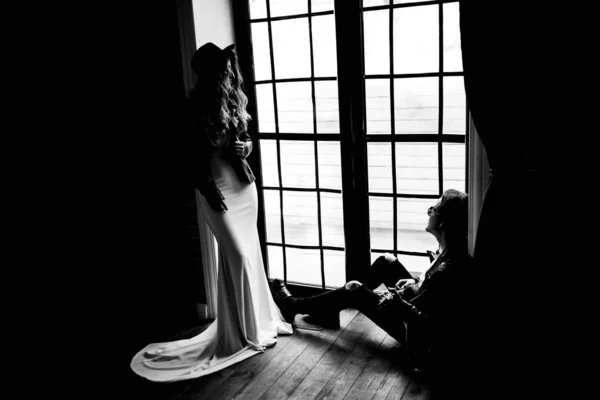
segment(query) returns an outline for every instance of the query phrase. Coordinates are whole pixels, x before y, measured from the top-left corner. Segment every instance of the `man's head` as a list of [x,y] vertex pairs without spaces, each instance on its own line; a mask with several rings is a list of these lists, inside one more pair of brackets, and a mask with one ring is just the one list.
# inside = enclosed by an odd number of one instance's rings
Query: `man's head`
[[466,242],[468,234],[468,195],[455,189],[448,189],[443,194],[439,201],[433,206],[428,209],[429,222],[425,230],[433,234],[439,242],[443,234],[447,242]]

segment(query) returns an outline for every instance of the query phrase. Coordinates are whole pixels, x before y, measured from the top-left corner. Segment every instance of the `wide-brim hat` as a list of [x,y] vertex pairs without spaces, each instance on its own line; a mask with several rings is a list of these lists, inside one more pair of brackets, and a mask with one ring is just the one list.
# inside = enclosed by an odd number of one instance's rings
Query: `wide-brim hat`
[[232,44],[222,49],[213,43],[212,42],[208,42],[196,50],[196,51],[191,61],[191,69],[199,76],[209,73],[220,73],[224,67],[226,60],[235,56],[235,45]]

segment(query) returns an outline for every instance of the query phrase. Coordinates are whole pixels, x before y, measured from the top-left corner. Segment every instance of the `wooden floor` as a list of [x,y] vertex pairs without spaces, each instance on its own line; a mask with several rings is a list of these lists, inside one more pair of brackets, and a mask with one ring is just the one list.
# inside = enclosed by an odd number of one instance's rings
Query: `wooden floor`
[[[211,375],[190,380],[171,383],[155,383],[136,376],[136,398],[145,399],[186,400],[216,399],[299,399],[303,400],[320,399],[355,399],[359,400],[378,399],[432,399],[432,394],[426,377],[414,372],[406,365],[402,346],[366,317],[355,310],[344,310],[341,315],[341,329],[336,330],[328,329],[314,330],[295,328],[292,336],[280,336],[276,345],[263,353]],[[195,335],[197,331],[187,333],[188,337]]]

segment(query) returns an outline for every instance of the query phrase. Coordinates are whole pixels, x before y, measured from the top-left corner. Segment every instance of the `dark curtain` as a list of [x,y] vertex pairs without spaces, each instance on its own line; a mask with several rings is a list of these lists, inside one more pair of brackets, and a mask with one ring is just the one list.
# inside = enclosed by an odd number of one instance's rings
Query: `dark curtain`
[[476,334],[471,362],[478,374],[479,388],[504,387],[501,383],[508,374],[514,379],[537,370],[541,359],[537,351],[549,332],[543,322],[543,315],[549,304],[544,295],[548,277],[552,275],[548,237],[553,234],[548,224],[549,216],[544,206],[554,201],[546,193],[546,162],[555,122],[552,113],[558,98],[551,89],[556,86],[547,73],[555,67],[556,54],[548,49],[552,46],[552,30],[542,9],[531,11],[514,2],[460,1],[460,23],[465,87],[468,106],[478,133],[488,155],[491,179],[482,205],[474,253],[479,278],[474,296],[478,305],[474,327]]

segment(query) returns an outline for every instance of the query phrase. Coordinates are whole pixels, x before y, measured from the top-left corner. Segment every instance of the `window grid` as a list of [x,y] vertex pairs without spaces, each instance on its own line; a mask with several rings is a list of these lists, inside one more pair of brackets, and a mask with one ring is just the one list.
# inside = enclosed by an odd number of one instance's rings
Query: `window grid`
[[[308,4],[308,13],[285,16],[271,17],[270,0],[266,0],[267,18],[249,19],[249,23],[267,22],[271,68],[271,79],[255,81],[255,85],[264,84],[272,84],[273,93],[275,132],[260,132],[260,139],[270,139],[275,140],[278,157],[277,161],[278,179],[279,187],[263,186],[261,190],[279,190],[280,204],[281,238],[281,243],[267,241],[265,245],[270,246],[281,247],[283,256],[283,269],[284,281],[287,282],[288,273],[287,269],[288,263],[285,248],[319,250],[321,266],[321,288],[326,289],[324,258],[324,250],[345,251],[343,247],[323,245],[323,237],[321,205],[321,193],[330,193],[341,194],[342,190],[320,188],[318,154],[318,141],[340,141],[340,134],[318,134],[317,127],[317,119],[315,81],[337,81],[337,77],[315,77],[312,22],[313,17],[334,14],[333,10],[313,13],[312,9],[311,0],[307,0]],[[272,26],[273,21],[308,18],[310,58],[311,77],[277,79],[275,72],[275,63]],[[284,201],[284,191],[307,192],[316,192],[317,202],[318,246],[308,245],[301,245],[286,243],[285,234]],[[280,133],[277,91],[277,83],[291,83],[294,82],[311,82],[311,93],[313,120],[313,135],[304,133]],[[281,153],[281,140],[287,140],[312,141],[314,146],[315,168],[315,188],[300,188],[283,186]]]
[[[273,41],[272,26],[272,20],[270,17],[270,0],[266,0],[267,14],[267,20],[269,44],[271,71],[271,76],[275,78],[275,66]],[[285,244],[284,210],[283,201],[283,191],[280,191],[280,211],[281,233],[281,240],[283,248],[282,254],[283,262],[284,281],[287,281],[287,276]],[[282,177],[281,158],[281,150],[279,138],[277,136],[276,141],[278,178],[279,186],[283,185]],[[276,85],[272,85],[273,92],[274,114],[276,136],[278,134],[279,130],[278,110],[277,93]]]
[[[448,135],[443,133],[444,91],[444,77],[464,76],[464,72],[444,72],[444,39],[443,8],[444,4],[456,2],[459,0],[437,0],[403,4],[391,4],[379,6],[362,7],[362,11],[389,10],[389,53],[390,75],[380,74],[364,75],[363,84],[363,93],[365,93],[366,79],[390,79],[390,118],[391,126],[390,135],[380,134],[367,134],[367,118],[365,118],[365,133],[367,142],[391,142],[392,172],[392,193],[369,192],[368,197],[374,197],[393,198],[393,249],[379,249],[371,248],[371,252],[378,253],[390,252],[395,255],[402,254],[409,255],[428,256],[427,253],[405,251],[398,249],[398,211],[397,198],[425,199],[438,199],[442,194],[444,190],[443,159],[443,143],[466,143],[468,132],[468,104],[465,115],[465,135]],[[438,5],[438,25],[439,29],[438,46],[438,71],[429,73],[414,73],[394,74],[394,9],[427,6],[430,5]],[[419,78],[422,77],[438,77],[438,135],[422,134],[396,135],[395,128],[395,79]],[[438,150],[438,195],[401,194],[397,193],[396,166],[396,143],[408,143],[411,142],[436,142]],[[468,159],[468,148],[465,152],[465,166]],[[366,100],[363,104],[364,115],[366,116]],[[364,19],[361,17],[362,30],[364,33]],[[364,56],[364,35],[361,45]],[[363,57],[363,71],[365,71],[365,57]],[[467,175],[465,182],[469,181]]]
[[[439,36],[438,47],[439,53],[438,57],[439,65],[439,71],[443,72],[443,57],[444,53],[443,46],[443,36],[444,32],[443,21],[443,6],[441,3],[438,7],[439,25]],[[444,79],[441,77],[438,78],[439,89],[438,98],[439,103],[438,114],[438,136],[442,134],[443,128],[443,118],[444,94],[443,87]],[[438,175],[439,190],[440,196],[443,192],[443,143],[440,139],[438,142]]]
[[310,57],[311,79],[311,92],[313,116],[313,134],[315,138],[313,142],[314,146],[315,168],[315,185],[317,189],[316,193],[317,197],[317,215],[318,231],[319,247],[322,287],[325,288],[325,273],[322,230],[321,203],[321,192],[318,190],[320,186],[319,177],[319,165],[318,150],[317,129],[317,113],[316,106],[315,83],[314,79],[315,75],[314,64],[313,34],[312,29],[312,0],[307,0],[308,4],[309,41],[310,53]]
[[[389,14],[389,41],[390,81],[390,125],[391,123],[390,131],[393,138],[395,135],[395,88],[394,79],[392,75],[394,72],[394,59],[393,55],[394,49],[393,10],[390,6]],[[396,166],[396,149],[395,142],[391,140],[390,147],[391,145],[392,168],[392,193],[397,193]],[[397,222],[397,201],[393,200],[393,241],[394,255],[398,247]],[[363,57],[363,63],[365,62],[365,57]],[[365,71],[365,66],[363,65],[363,71]],[[391,5],[393,2],[390,1]]]
[[460,2],[457,0],[430,0],[432,1],[427,1],[411,3],[401,3],[384,5],[376,6],[372,6],[362,7],[362,11],[366,11],[383,10],[391,8],[391,9],[400,8],[416,7],[423,6],[440,4],[441,5],[448,3]]
[[269,190],[291,191],[306,192],[313,192],[328,193],[341,194],[342,192],[341,190],[337,189],[315,188],[309,188],[287,187],[280,186],[280,187],[267,186],[263,186],[262,189]]
[[267,0],[267,18],[263,18],[251,19],[250,22],[253,23],[266,22],[286,20],[306,18],[309,18],[317,16],[333,15],[334,11],[333,10],[317,12],[311,12],[310,0],[309,1],[309,13],[296,14],[283,16],[274,17],[270,18],[269,0]]
[[[294,82],[323,81],[336,81],[336,77],[314,77],[310,78],[293,78],[277,79],[263,80],[255,81],[255,84],[276,83],[290,83]],[[312,37],[312,33],[311,31],[311,35]]]
[[[377,10],[389,10],[389,47],[390,69],[389,74],[364,75],[364,56],[363,58],[363,92],[366,79],[385,79],[390,81],[390,97],[391,127],[390,134],[367,134],[364,130],[364,142],[385,142],[390,144],[392,159],[392,193],[385,193],[368,191],[367,196],[393,198],[393,251],[389,249],[370,249],[375,253],[392,252],[396,255],[400,254],[427,257],[426,253],[406,251],[398,249],[398,209],[397,198],[437,200],[444,190],[443,167],[443,144],[448,143],[465,143],[469,131],[467,122],[465,135],[443,134],[444,77],[463,76],[463,72],[444,72],[444,43],[443,4],[457,2],[458,0],[438,0],[416,3],[382,5],[384,6],[361,7],[362,11]],[[336,81],[338,77],[315,77],[312,18],[318,16],[333,15],[335,11],[312,12],[311,0],[307,0],[308,4],[308,13],[276,17],[271,17],[270,0],[266,0],[267,17],[247,20],[251,23],[267,22],[270,57],[271,79],[255,81],[255,84],[272,84],[275,133],[261,132],[260,139],[271,139],[275,141],[278,156],[277,169],[279,187],[263,186],[261,189],[278,190],[280,199],[281,243],[266,242],[266,245],[282,248],[284,281],[287,281],[287,265],[286,248],[319,250],[321,263],[321,283],[325,289],[324,250],[344,251],[344,247],[330,246],[323,246],[323,236],[320,192],[341,194],[342,190],[326,189],[320,188],[318,154],[318,141],[341,141],[340,134],[317,134],[317,119],[315,81]],[[394,74],[394,10],[400,8],[425,6],[438,4],[439,26],[438,51],[439,70],[435,72]],[[438,77],[438,134],[396,134],[395,107],[395,79],[421,77]],[[409,142],[437,143],[438,153],[438,174],[439,194],[415,194],[397,193],[396,152],[396,143],[411,143]],[[310,50],[310,77],[277,79],[275,73],[275,64],[272,21],[307,18]],[[283,196],[284,191],[316,192],[317,200],[318,246],[290,244],[286,243],[285,236]],[[313,135],[305,133],[290,133],[280,132],[277,92],[277,84],[289,82],[310,82],[313,118]],[[292,188],[283,186],[281,152],[281,140],[289,140],[312,141],[314,145],[315,169],[315,188]],[[468,122],[468,105],[467,106],[464,120]],[[360,42],[364,52],[364,36]],[[468,159],[468,152],[465,152],[465,166]],[[366,116],[366,105],[363,101],[364,115]],[[364,123],[365,129],[367,122],[366,117]]]

